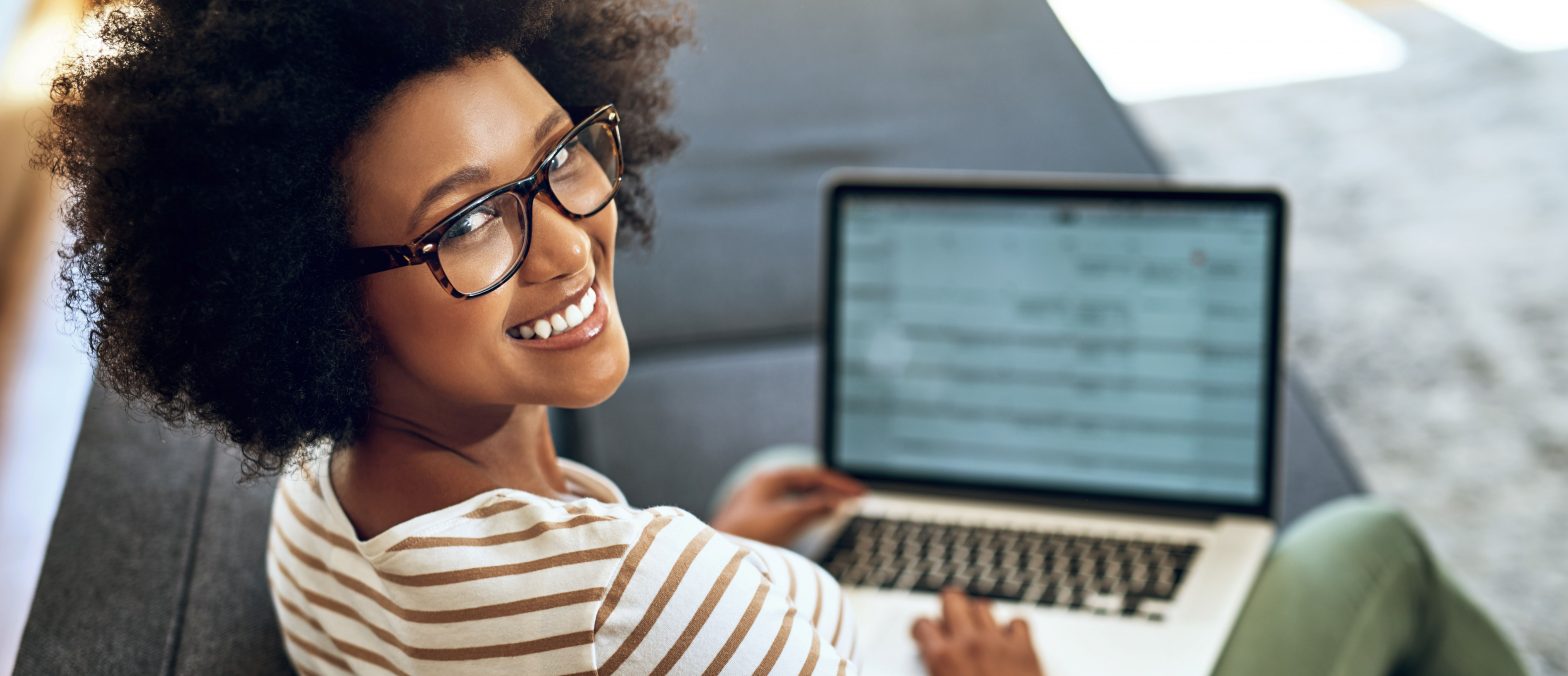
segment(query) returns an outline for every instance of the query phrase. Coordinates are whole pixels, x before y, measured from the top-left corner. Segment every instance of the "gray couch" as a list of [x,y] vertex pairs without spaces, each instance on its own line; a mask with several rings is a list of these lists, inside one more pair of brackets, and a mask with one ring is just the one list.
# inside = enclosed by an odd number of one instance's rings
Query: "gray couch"
[[[812,442],[815,428],[819,176],[831,166],[856,165],[1052,170],[1156,175],[1160,165],[1098,82],[1042,0],[802,0],[776,2],[698,1],[699,46],[673,64],[679,91],[675,121],[692,139],[686,151],[657,176],[660,222],[652,250],[621,254],[617,285],[632,343],[633,367],[620,393],[599,408],[555,416],[561,450],[615,477],[635,504],[677,504],[702,514],[717,479],[750,450],[781,442]],[[238,485],[234,451],[205,436],[130,417],[114,395],[93,391],[18,659],[17,673],[274,673],[286,670],[261,568],[271,484]],[[1285,496],[1287,519],[1330,497],[1360,490],[1359,480],[1313,417],[1298,381],[1287,398]]]

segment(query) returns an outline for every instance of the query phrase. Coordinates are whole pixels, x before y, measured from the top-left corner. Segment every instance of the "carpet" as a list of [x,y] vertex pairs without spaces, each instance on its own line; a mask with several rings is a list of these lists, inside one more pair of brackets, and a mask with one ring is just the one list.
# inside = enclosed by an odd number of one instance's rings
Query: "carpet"
[[1413,4],[1373,5],[1368,13],[1407,40],[1407,64],[1388,73],[1136,105],[1132,114],[1179,177],[1274,183],[1287,189],[1293,210],[1289,323],[1292,359],[1319,389],[1323,407],[1374,491],[1408,509],[1455,575],[1499,618],[1541,674],[1568,675],[1568,291],[1568,51],[1521,53],[1510,50],[1435,11]]

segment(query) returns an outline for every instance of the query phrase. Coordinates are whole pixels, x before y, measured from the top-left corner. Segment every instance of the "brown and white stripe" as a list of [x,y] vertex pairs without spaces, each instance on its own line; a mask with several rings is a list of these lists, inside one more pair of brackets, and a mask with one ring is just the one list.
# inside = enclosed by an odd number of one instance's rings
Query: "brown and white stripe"
[[690,514],[675,508],[631,509],[607,478],[566,460],[562,465],[586,499],[566,503],[512,490],[492,491],[398,525],[368,541],[358,542],[326,479],[324,455],[306,472],[279,482],[267,555],[267,573],[289,656],[300,673],[487,674],[832,674],[853,673],[854,622],[838,585],[814,563],[786,550],[715,532]]

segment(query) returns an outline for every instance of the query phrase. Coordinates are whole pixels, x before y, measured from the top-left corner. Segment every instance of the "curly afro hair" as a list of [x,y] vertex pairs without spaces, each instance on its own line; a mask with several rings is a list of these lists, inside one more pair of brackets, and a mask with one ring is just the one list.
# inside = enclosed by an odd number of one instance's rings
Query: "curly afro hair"
[[652,218],[643,169],[673,153],[680,139],[659,122],[670,106],[670,87],[662,69],[672,51],[690,36],[685,9],[669,0],[297,0],[144,0],[97,10],[104,50],[70,59],[53,82],[51,124],[39,134],[36,162],[69,184],[62,215],[73,238],[62,249],[65,302],[86,323],[101,382],[171,423],[203,425],[242,449],[245,477],[277,474],[313,446],[354,441],[370,402],[369,365],[376,348],[365,320],[358,282],[323,273],[348,241],[347,189],[337,163],[345,149],[401,82],[474,58],[510,52],[567,108],[614,102],[624,113],[627,172],[619,200],[622,232],[646,241]]

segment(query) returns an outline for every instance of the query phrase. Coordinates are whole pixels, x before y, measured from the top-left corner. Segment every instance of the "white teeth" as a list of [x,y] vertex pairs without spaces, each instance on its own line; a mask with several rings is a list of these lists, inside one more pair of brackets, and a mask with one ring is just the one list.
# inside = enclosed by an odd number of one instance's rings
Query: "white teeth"
[[596,292],[590,287],[584,294],[577,304],[570,305],[562,312],[521,325],[508,332],[513,338],[528,339],[545,339],[581,325],[593,313],[598,301]]

